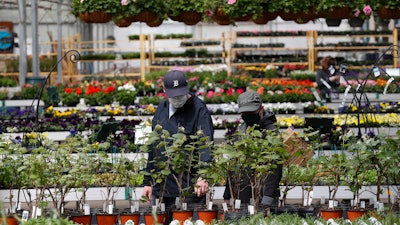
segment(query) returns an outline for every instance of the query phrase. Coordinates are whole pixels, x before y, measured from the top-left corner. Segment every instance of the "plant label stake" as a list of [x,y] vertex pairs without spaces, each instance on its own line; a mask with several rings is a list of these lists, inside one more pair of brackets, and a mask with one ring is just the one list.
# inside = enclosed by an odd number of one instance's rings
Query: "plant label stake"
[[241,204],[241,200],[240,199],[236,199],[235,202],[234,208],[236,209],[240,209]]
[[84,204],[84,215],[90,215],[90,205],[88,204]]
[[254,206],[252,205],[248,205],[248,211],[250,215],[254,215]]
[[320,204],[323,205],[325,204],[325,196],[321,196],[320,200]]
[[228,211],[227,203],[223,202],[225,203],[222,203],[223,211],[226,212]]
[[214,203],[210,201],[208,204],[208,210],[212,210],[213,204]]

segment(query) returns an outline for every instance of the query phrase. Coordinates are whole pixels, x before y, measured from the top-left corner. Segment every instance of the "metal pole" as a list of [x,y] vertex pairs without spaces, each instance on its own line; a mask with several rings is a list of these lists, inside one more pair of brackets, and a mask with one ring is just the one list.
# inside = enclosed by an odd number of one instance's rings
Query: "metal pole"
[[27,73],[27,58],[26,37],[26,1],[24,0],[18,0],[19,18],[19,33],[18,37],[19,53],[19,83],[22,87],[25,83],[25,81]]
[[31,20],[32,28],[32,69],[33,77],[39,77],[39,60],[38,41],[38,9],[37,0],[33,0],[31,1],[32,7],[32,22]]
[[[62,36],[62,28],[61,24],[62,20],[61,15],[62,12],[61,7],[63,0],[59,0],[59,4],[57,4],[57,61],[59,61],[62,57],[62,45],[63,41]],[[57,68],[57,83],[62,83],[62,63],[58,63]]]

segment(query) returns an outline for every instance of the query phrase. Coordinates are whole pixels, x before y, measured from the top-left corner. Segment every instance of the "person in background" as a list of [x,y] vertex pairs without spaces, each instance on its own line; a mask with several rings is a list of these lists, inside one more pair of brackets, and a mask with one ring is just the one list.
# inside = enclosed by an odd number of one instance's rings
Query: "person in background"
[[341,76],[336,73],[335,65],[336,67],[336,61],[333,57],[329,56],[326,56],[320,60],[321,67],[322,68],[317,70],[316,75],[316,79],[317,87],[320,93],[321,99],[321,100],[325,100],[327,102],[331,102],[331,92],[332,90],[337,88],[340,84],[340,77]]
[[[244,122],[238,128],[239,132],[246,132],[247,127],[257,125],[254,129],[261,129],[272,130],[279,132],[275,124],[276,120],[275,114],[265,111],[262,105],[262,101],[261,97],[257,92],[251,91],[247,91],[239,95],[238,100],[239,112]],[[282,177],[282,164],[278,164],[273,173],[268,175],[264,186],[262,192],[261,201],[261,205],[268,207],[277,201],[280,193],[279,188],[279,183]],[[245,178],[242,183],[239,198],[241,201],[241,203],[249,203],[252,196],[248,178]],[[228,185],[226,185],[225,191],[223,195],[225,202],[229,203],[231,197],[230,194]]]
[[[152,130],[154,130],[156,125],[160,125],[172,135],[177,133],[179,127],[183,127],[187,135],[195,135],[197,131],[202,130],[204,134],[209,137],[209,141],[213,141],[214,130],[211,115],[205,103],[194,94],[189,92],[186,76],[182,71],[176,70],[171,70],[164,76],[164,91],[167,98],[160,102],[152,120]],[[176,198],[179,194],[177,185],[171,174],[166,180],[165,191],[163,197],[163,201],[166,207],[171,207],[175,204]],[[208,183],[199,178],[194,188],[195,194],[186,198],[188,203],[205,203],[205,195],[208,190]],[[150,199],[154,206],[155,199],[160,198],[160,184],[153,185],[150,176],[145,176],[144,181],[144,186],[142,195]],[[147,168],[146,169],[149,173],[155,166],[151,162],[154,158],[160,154],[153,150],[149,152]],[[200,149],[201,160],[207,162],[211,162],[211,156],[210,149]],[[191,182],[193,177],[184,181],[184,188],[195,185]]]

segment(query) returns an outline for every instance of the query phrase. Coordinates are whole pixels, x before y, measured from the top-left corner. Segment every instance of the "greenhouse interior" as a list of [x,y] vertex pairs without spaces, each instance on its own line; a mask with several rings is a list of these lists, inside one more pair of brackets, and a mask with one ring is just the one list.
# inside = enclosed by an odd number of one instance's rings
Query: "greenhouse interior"
[[[399,58],[400,0],[355,0],[345,3],[340,0],[196,0],[0,0],[0,160],[0,224],[119,225],[156,224],[187,225],[252,224],[310,224],[400,224],[400,71]],[[170,74],[183,76],[182,81],[174,77],[173,89],[183,83],[186,93],[172,96],[167,82]],[[256,123],[249,123],[249,111],[243,111],[243,104],[257,104]],[[275,132],[263,127],[265,115],[270,116]],[[186,96],[184,106],[174,107],[178,96]],[[256,97],[243,103],[240,99],[250,95]]]

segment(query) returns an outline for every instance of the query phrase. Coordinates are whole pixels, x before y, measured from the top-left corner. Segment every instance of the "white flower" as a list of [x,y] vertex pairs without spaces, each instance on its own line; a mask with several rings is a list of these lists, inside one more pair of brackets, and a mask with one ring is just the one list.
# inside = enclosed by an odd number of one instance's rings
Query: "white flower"
[[184,221],[184,225],[193,225],[193,222],[187,219]]
[[180,225],[180,221],[178,220],[174,220],[170,222],[170,225]]

